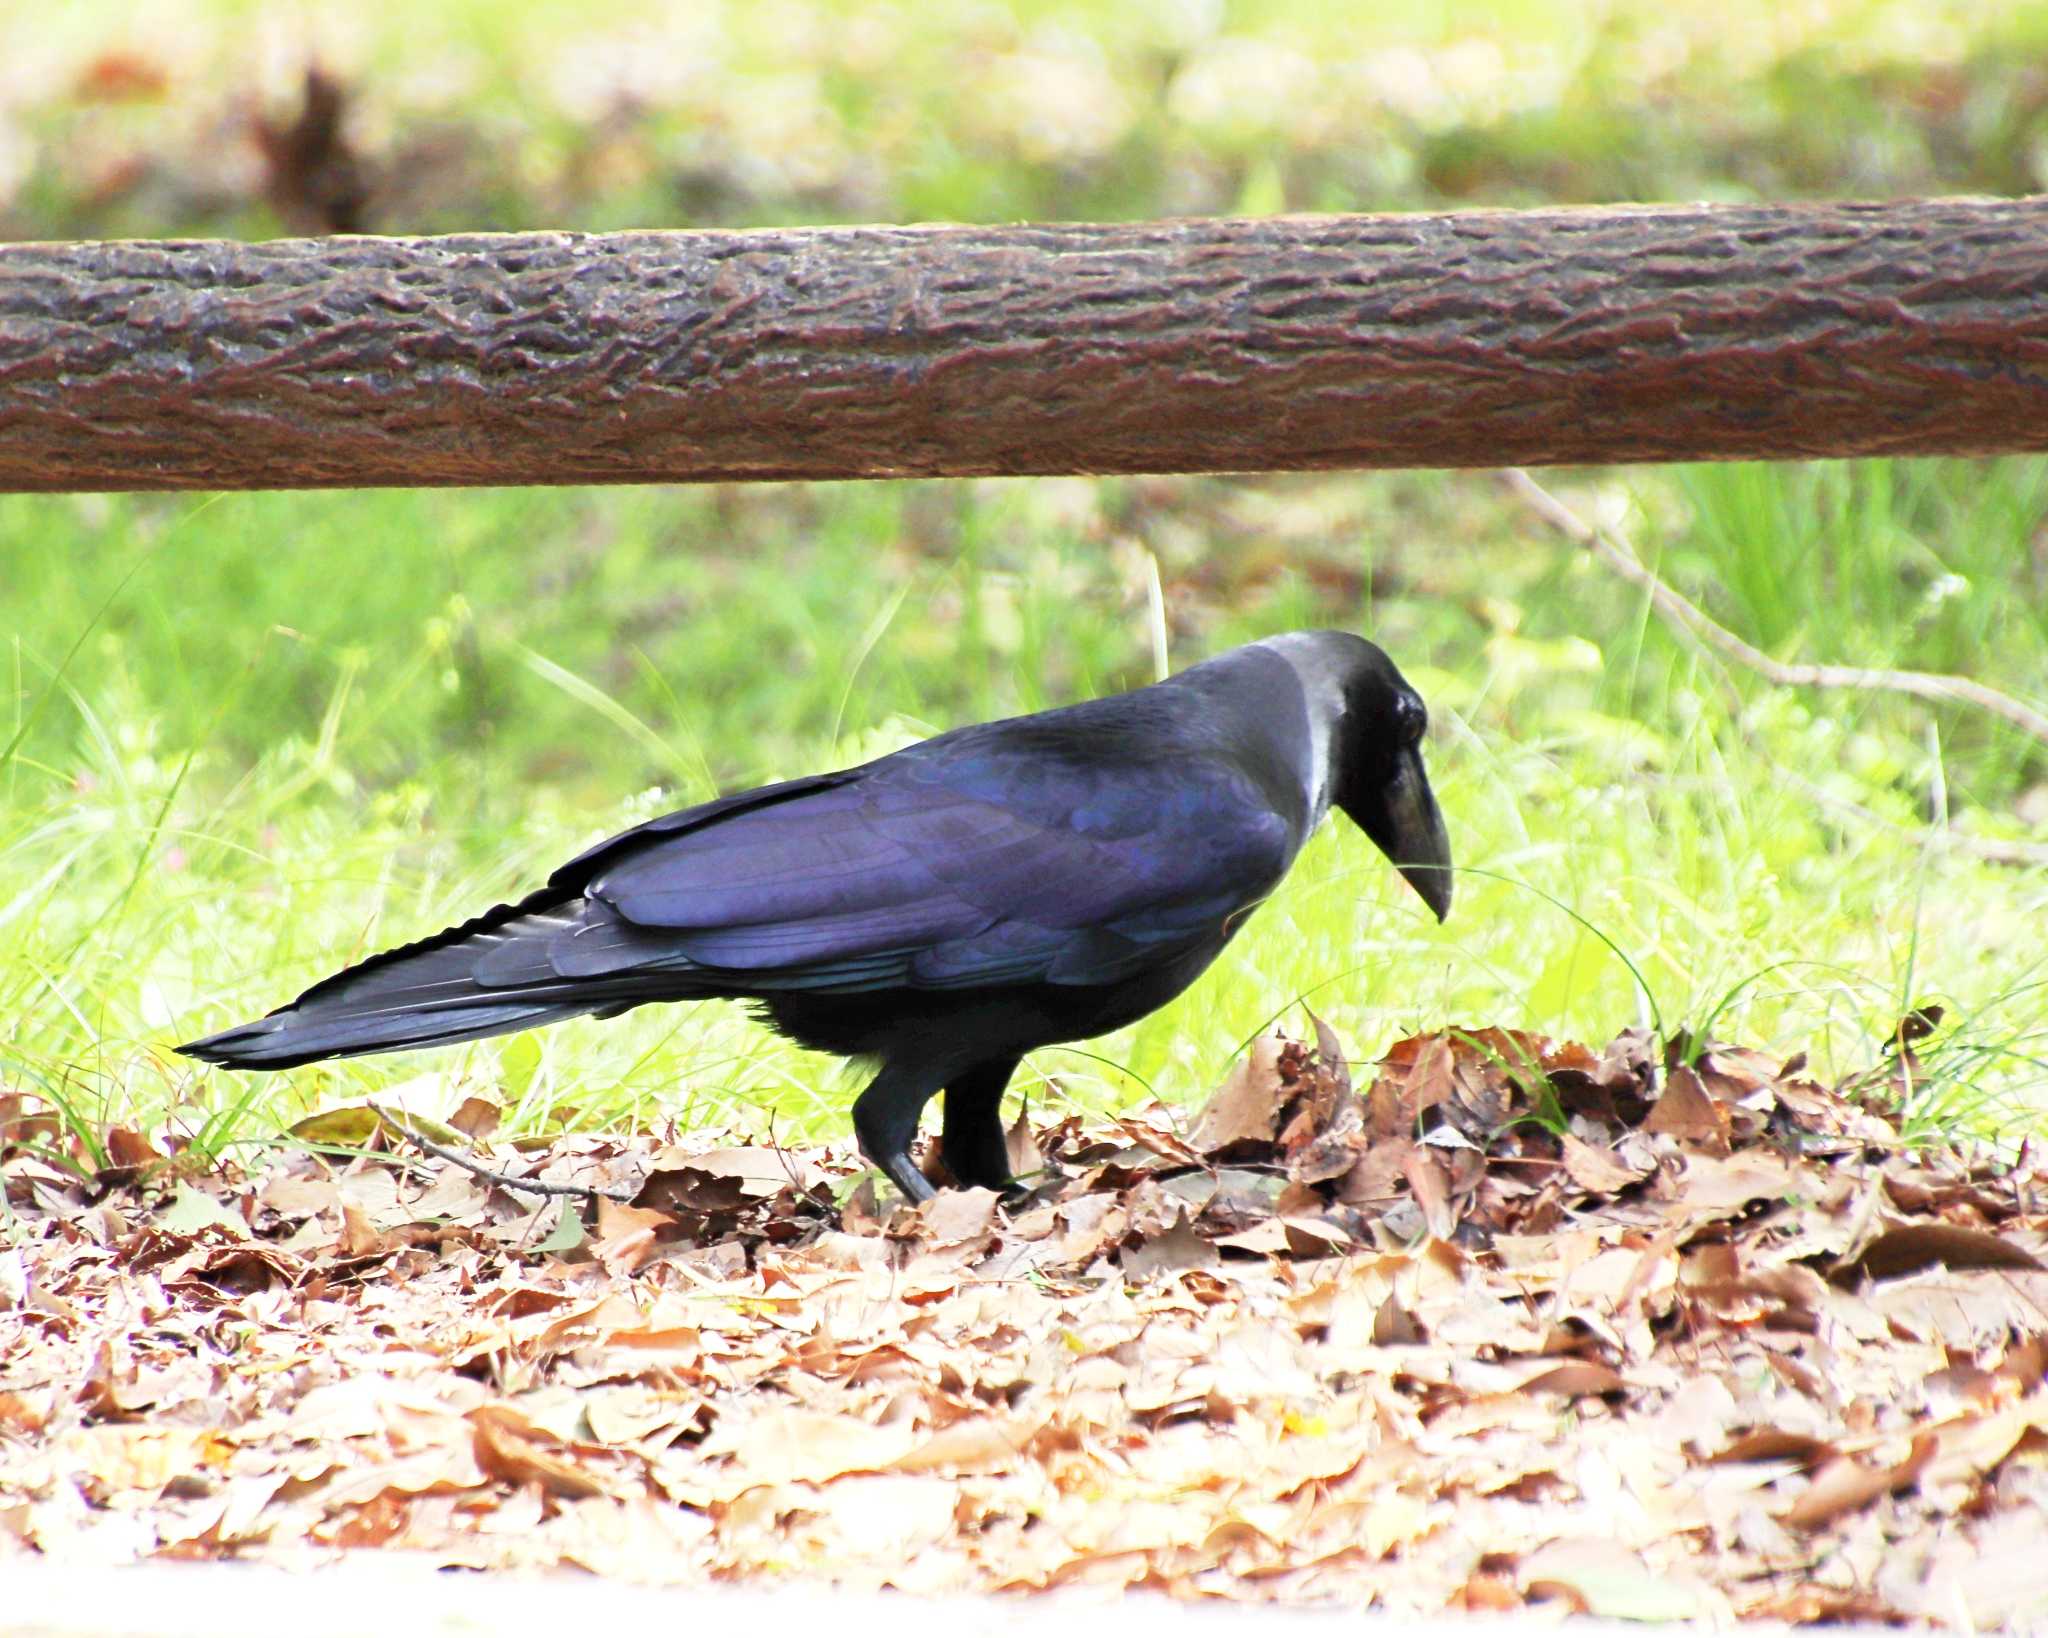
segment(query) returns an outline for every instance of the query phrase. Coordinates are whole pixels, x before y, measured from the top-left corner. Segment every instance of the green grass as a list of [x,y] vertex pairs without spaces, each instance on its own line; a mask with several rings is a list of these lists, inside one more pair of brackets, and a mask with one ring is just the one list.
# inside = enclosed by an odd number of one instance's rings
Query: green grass
[[[184,1126],[204,1149],[261,1136],[309,1109],[407,1084],[429,1109],[465,1084],[498,1089],[524,1130],[568,1104],[577,1124],[733,1123],[746,1130],[839,1132],[850,1088],[832,1065],[787,1048],[731,1007],[668,1008],[465,1048],[251,1077],[196,1070],[167,1047],[279,1003],[338,964],[515,894],[592,837],[713,789],[865,757],[935,728],[1146,680],[1150,668],[1141,547],[1162,563],[1179,663],[1262,632],[1322,621],[1372,631],[1390,646],[1437,707],[1432,760],[1465,875],[1454,920],[1440,931],[1364,840],[1339,822],[1313,844],[1283,890],[1188,997],[1117,1038],[1033,1059],[1066,1098],[1101,1107],[1146,1087],[1181,1103],[1204,1095],[1247,1035],[1303,997],[1368,1054],[1413,1029],[1498,1023],[1599,1040],[1642,1018],[1810,1053],[1832,1075],[1872,1063],[1903,1010],[1939,998],[1952,1013],[1912,1109],[1917,1131],[2011,1129],[2042,1097],[2044,963],[2029,932],[2048,909],[2048,874],[1982,864],[1921,826],[1938,772],[1959,834],[2026,835],[2009,811],[2040,757],[1997,725],[1883,696],[1804,697],[1729,679],[1669,638],[1629,590],[1551,544],[1483,478],[1402,475],[1235,483],[1196,480],[644,491],[8,501],[0,506],[0,553],[23,571],[9,594],[38,613],[11,645],[15,748],[4,771],[0,975],[8,1080],[56,1098],[88,1129],[113,1121]],[[1648,472],[1574,487],[1581,506],[1632,505],[1638,547],[1780,653],[1968,668],[2017,689],[2048,672],[2048,632],[2003,576],[2048,509],[2038,465],[2016,463]],[[1860,617],[1771,625],[1770,561],[1788,581]],[[1921,620],[1931,564],[1972,570]],[[1817,801],[1812,785],[1884,817],[1876,826]]]
[[[1367,1055],[1412,1029],[1497,1023],[1598,1040],[1645,1018],[1812,1054],[1829,1075],[1874,1062],[1902,1011],[1935,998],[1950,1009],[1907,1108],[1916,1137],[2032,1124],[2048,1089],[2048,974],[2037,951],[2048,875],[1973,858],[1972,839],[2048,841],[2048,755],[1981,714],[1880,695],[1777,692],[1673,640],[1634,593],[1549,536],[1484,478],[1421,473],[1317,478],[1,500],[0,1089],[39,1092],[69,1113],[88,1148],[112,1122],[173,1126],[210,1155],[323,1105],[408,1085],[423,1109],[470,1083],[506,1096],[516,1125],[700,1123],[837,1133],[852,1088],[727,1007],[663,1009],[450,1051],[250,1077],[197,1071],[168,1045],[275,1005],[339,963],[516,894],[594,836],[712,791],[862,758],[939,728],[1136,684],[1152,673],[1146,592],[1156,563],[1180,664],[1269,631],[1327,622],[1375,634],[1425,689],[1440,725],[1431,754],[1465,876],[1453,922],[1439,931],[1360,837],[1337,824],[1194,992],[1118,1038],[1035,1058],[1033,1095],[1106,1106],[1147,1087],[1181,1103],[1203,1096],[1246,1036],[1305,997]],[[13,236],[277,231],[237,121],[253,99],[284,110],[309,48],[348,79],[380,230],[1052,217],[2034,188],[2048,150],[2047,6],[1738,1],[1708,10],[1647,4],[1081,6],[1073,0],[702,9],[433,1],[343,30],[221,0],[136,9],[87,0],[0,27],[0,231]],[[2048,663],[2048,465],[2007,460],[1658,469],[1565,479],[1575,505],[1623,520],[1646,559],[1736,630],[1782,658],[1962,671],[2040,702]],[[124,102],[91,89],[108,59],[162,69],[162,88]]]

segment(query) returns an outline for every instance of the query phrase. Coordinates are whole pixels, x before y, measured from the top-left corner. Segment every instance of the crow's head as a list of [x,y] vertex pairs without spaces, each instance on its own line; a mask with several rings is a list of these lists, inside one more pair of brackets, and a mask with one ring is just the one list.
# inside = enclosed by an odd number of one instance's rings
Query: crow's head
[[1452,899],[1452,860],[1445,826],[1425,771],[1422,742],[1429,718],[1422,699],[1379,647],[1344,631],[1321,631],[1276,640],[1302,680],[1310,711],[1310,730],[1322,749],[1321,773],[1329,802],[1355,822],[1399,870],[1440,921],[1447,915]]

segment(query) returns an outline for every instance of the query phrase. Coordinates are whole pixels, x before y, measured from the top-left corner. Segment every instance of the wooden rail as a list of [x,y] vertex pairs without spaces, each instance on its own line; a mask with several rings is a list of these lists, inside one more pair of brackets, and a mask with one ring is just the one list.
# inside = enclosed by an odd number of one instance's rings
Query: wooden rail
[[1863,205],[1648,208],[1083,225],[501,235],[226,242],[105,242],[0,246],[0,489],[42,491],[569,483],[1484,465],[1992,452],[2048,449],[2048,201],[1949,200]]

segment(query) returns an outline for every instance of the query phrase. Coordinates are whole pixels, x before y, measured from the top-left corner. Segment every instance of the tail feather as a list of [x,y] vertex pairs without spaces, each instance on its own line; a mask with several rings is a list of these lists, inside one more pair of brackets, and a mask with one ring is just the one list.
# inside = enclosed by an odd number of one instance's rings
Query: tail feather
[[457,1043],[550,1023],[593,1010],[590,1004],[539,1005],[530,1003],[474,1006],[401,1017],[300,1017],[291,1006],[263,1018],[177,1047],[179,1053],[204,1062],[245,1069],[282,1069],[326,1059]]
[[673,988],[674,979],[623,971],[595,981],[565,977],[549,962],[550,948],[610,913],[585,898],[542,893],[517,905],[504,905],[444,933],[369,958],[313,986],[293,1002],[264,1017],[177,1047],[187,1057],[238,1068],[280,1069],[314,1061],[473,1040],[599,1011],[622,1010]]

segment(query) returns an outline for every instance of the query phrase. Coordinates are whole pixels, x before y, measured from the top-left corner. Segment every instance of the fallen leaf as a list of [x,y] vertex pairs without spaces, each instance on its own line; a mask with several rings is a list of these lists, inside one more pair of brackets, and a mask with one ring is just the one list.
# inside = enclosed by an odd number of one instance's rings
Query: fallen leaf
[[934,1247],[947,1248],[985,1244],[994,1229],[1000,1198],[994,1191],[984,1188],[945,1190],[916,1208],[925,1235]]
[[1863,1279],[1879,1280],[1895,1278],[1935,1265],[1955,1270],[1988,1269],[2043,1271],[2045,1267],[2032,1253],[1996,1235],[1951,1224],[1922,1222],[1890,1228],[1866,1243],[1859,1252],[1830,1271],[1830,1278],[1844,1285]]
[[656,1251],[658,1238],[662,1231],[676,1226],[677,1219],[669,1213],[620,1203],[601,1196],[597,1203],[596,1233],[591,1242],[590,1251],[612,1273],[622,1275],[630,1274],[642,1266]]
[[472,1140],[480,1140],[496,1130],[502,1118],[502,1108],[493,1101],[472,1094],[466,1096],[448,1118],[448,1125],[455,1131]]
[[1562,1154],[1566,1172],[1579,1187],[1596,1194],[1613,1194],[1640,1180],[1650,1168],[1634,1166],[1622,1160],[1610,1146],[1589,1144],[1567,1133],[1561,1139]]
[[1008,1161],[1013,1177],[1030,1177],[1044,1169],[1046,1161],[1028,1120],[1027,1112],[1021,1110],[1006,1132],[1006,1147]]
[[1222,1264],[1214,1245],[1196,1231],[1185,1215],[1180,1215],[1165,1232],[1151,1236],[1134,1249],[1125,1249],[1120,1259],[1127,1277],[1140,1282],[1159,1276],[1219,1268]]
[[1570,1360],[1541,1370],[1521,1383],[1520,1390],[1525,1393],[1548,1393],[1572,1397],[1599,1396],[1626,1392],[1629,1384],[1618,1372],[1598,1362],[1585,1360]]
[[1442,1164],[1427,1149],[1416,1147],[1409,1151],[1403,1170],[1430,1234],[1438,1240],[1448,1240],[1455,1231],[1457,1219],[1451,1198],[1448,1176]]
[[1939,1447],[1938,1435],[1928,1432],[1916,1438],[1907,1457],[1889,1466],[1870,1465],[1847,1456],[1837,1456],[1820,1467],[1809,1486],[1779,1516],[1788,1527],[1806,1532],[1820,1529],[1843,1516],[1911,1484]]
[[1198,1117],[1188,1137],[1189,1147],[1204,1156],[1218,1156],[1246,1144],[1264,1144],[1274,1142],[1285,1101],[1279,1071],[1280,1055],[1288,1043],[1275,1034],[1257,1036]]
[[1699,1587],[1650,1568],[1637,1553],[1614,1541],[1555,1540],[1526,1557],[1520,1567],[1523,1590],[1530,1598],[1565,1596],[1579,1612],[1604,1619],[1649,1622],[1694,1621],[1712,1612]]
[[576,1250],[584,1245],[588,1237],[586,1225],[573,1200],[564,1198],[560,1206],[556,1225],[547,1236],[532,1248],[539,1253],[560,1256]]
[[1729,1139],[1728,1117],[1709,1095],[1696,1072],[1682,1065],[1670,1073],[1666,1087],[1642,1122],[1643,1131],[1709,1144],[1724,1152]]
[[607,1487],[583,1466],[546,1447],[523,1420],[501,1410],[485,1406],[472,1413],[473,1453],[479,1467],[489,1475],[515,1485],[537,1484],[551,1495],[574,1498],[604,1495]]
[[195,1234],[209,1228],[219,1228],[239,1237],[246,1237],[250,1229],[240,1214],[210,1194],[181,1181],[176,1187],[171,1203],[158,1214],[156,1221],[160,1227],[178,1233]]

